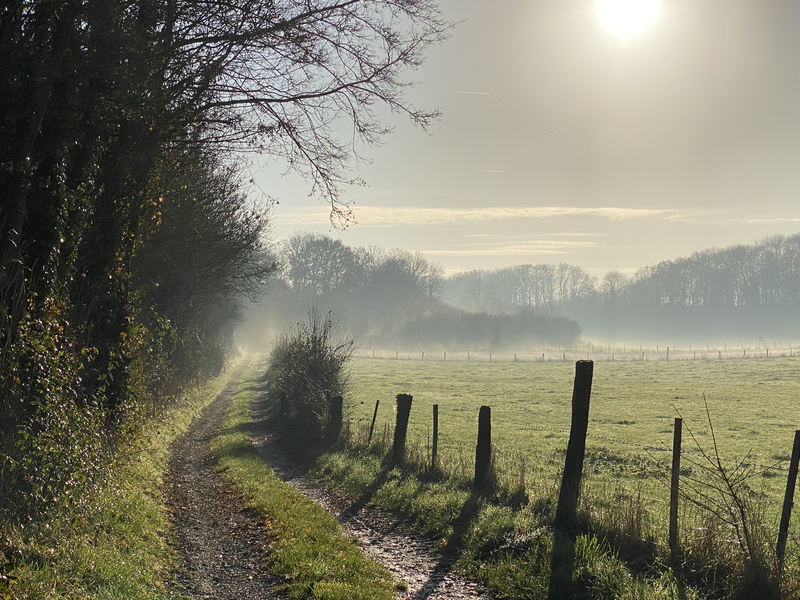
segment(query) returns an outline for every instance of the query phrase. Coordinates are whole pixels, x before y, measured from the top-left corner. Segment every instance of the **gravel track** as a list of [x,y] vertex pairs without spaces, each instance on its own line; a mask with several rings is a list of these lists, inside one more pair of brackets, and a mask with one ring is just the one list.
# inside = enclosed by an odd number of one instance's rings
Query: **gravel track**
[[[257,513],[244,507],[239,497],[214,469],[215,459],[209,445],[221,428],[225,411],[235,395],[242,371],[234,375],[225,389],[201,414],[185,434],[173,444],[164,488],[172,523],[176,530],[177,550],[182,556],[184,568],[176,575],[177,584],[189,593],[192,600],[276,600],[276,581],[262,565],[268,539]],[[493,598],[481,585],[460,578],[453,570],[454,559],[438,550],[435,543],[417,534],[393,515],[331,493],[323,483],[309,475],[307,469],[297,465],[277,445],[275,424],[266,418],[263,393],[258,393],[254,409],[251,436],[258,453],[282,479],[337,517],[347,535],[355,539],[368,557],[386,566],[397,579],[406,585],[394,595],[399,600],[488,600]]]
[[177,576],[178,585],[186,590],[193,600],[269,600],[277,598],[274,592],[274,581],[262,565],[267,538],[262,528],[258,514],[244,507],[239,497],[213,468],[215,460],[210,448],[210,443],[220,430],[226,410],[234,397],[242,371],[234,375],[225,390],[205,409],[183,437],[174,442],[164,487],[167,503],[177,535],[177,551],[182,555],[184,568]]
[[405,583],[406,588],[395,595],[396,599],[419,600],[446,600],[451,599],[488,600],[493,598],[480,584],[462,579],[453,571],[454,559],[438,550],[435,543],[417,534],[391,514],[366,506],[366,502],[347,499],[330,492],[323,483],[309,475],[307,470],[293,462],[280,448],[277,442],[277,432],[266,415],[263,393],[256,396],[251,436],[259,454],[281,478],[302,493],[325,508],[339,520],[347,535],[357,540],[365,555],[387,567],[398,580]]

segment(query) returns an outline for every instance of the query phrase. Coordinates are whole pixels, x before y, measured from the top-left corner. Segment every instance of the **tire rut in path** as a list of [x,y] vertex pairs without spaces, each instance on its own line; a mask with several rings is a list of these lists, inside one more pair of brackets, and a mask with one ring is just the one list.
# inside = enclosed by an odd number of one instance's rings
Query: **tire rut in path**
[[407,589],[397,592],[394,598],[408,600],[488,600],[493,597],[484,587],[477,583],[465,580],[454,572],[454,559],[440,552],[435,543],[415,533],[389,513],[355,503],[329,492],[323,483],[309,475],[306,470],[295,463],[281,450],[277,442],[277,432],[267,416],[263,393],[258,393],[254,405],[251,436],[258,453],[283,480],[308,497],[321,505],[338,519],[347,534],[357,540],[361,548],[369,558],[386,566],[395,577],[407,585]]
[[271,600],[277,597],[274,591],[274,581],[262,565],[267,537],[261,528],[260,520],[257,513],[244,507],[239,497],[213,468],[215,461],[210,448],[211,441],[220,432],[225,412],[236,392],[241,375],[240,371],[233,375],[225,389],[201,414],[192,424],[186,434],[173,443],[164,488],[172,523],[177,531],[178,552],[182,554],[184,569],[176,575],[179,585],[189,592],[193,600]]

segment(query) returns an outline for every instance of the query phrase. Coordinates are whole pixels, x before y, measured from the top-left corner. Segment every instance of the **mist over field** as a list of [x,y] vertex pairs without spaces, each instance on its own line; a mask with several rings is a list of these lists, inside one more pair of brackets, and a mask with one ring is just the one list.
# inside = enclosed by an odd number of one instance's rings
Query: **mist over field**
[[277,245],[278,269],[263,303],[250,306],[239,339],[252,348],[267,345],[279,334],[305,320],[312,307],[331,314],[344,332],[366,347],[415,350],[507,350],[546,346],[569,347],[579,343],[678,346],[734,346],[784,347],[800,338],[800,235],[774,236],[750,244],[703,250],[654,265],[643,266],[631,276],[612,269],[598,279],[579,266],[564,263],[525,265],[489,270],[473,270],[445,277],[444,269],[418,252],[374,246],[354,248],[323,234],[300,233]]

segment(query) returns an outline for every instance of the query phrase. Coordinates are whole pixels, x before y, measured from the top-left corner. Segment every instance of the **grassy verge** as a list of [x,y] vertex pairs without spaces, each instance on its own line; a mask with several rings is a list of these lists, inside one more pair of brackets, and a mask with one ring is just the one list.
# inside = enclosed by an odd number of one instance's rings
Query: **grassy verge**
[[186,430],[194,417],[217,396],[229,379],[230,370],[218,378],[192,391],[175,407],[145,426],[121,448],[90,495],[90,500],[60,511],[41,521],[21,524],[0,519],[0,598],[31,599],[162,600],[182,597],[169,583],[170,575],[177,566],[175,554],[169,543],[171,532],[162,500],[161,486],[169,456],[169,444]]
[[[553,545],[552,519],[555,497],[538,497],[527,500],[514,489],[503,489],[493,498],[480,497],[471,492],[469,481],[451,473],[427,469],[413,458],[401,468],[388,468],[383,458],[388,448],[354,443],[350,442],[344,449],[323,455],[318,461],[317,472],[348,494],[359,497],[369,495],[372,505],[402,513],[422,531],[439,539],[443,545],[459,553],[459,566],[466,575],[485,582],[498,598],[521,599],[547,598]],[[658,556],[650,564],[648,570],[635,574],[601,535],[589,528],[587,533],[578,537],[573,548],[573,580],[575,597],[655,600],[700,597],[695,590],[679,591],[677,582],[668,569],[657,569]]]
[[212,444],[224,476],[240,491],[246,504],[264,514],[266,531],[272,540],[267,557],[273,572],[286,578],[284,593],[288,599],[343,600],[391,600],[393,588],[390,573],[383,567],[365,558],[355,544],[343,536],[338,522],[322,508],[280,480],[258,456],[252,445],[249,432],[252,405],[255,394],[252,366],[244,375],[232,406],[227,412],[222,431]]

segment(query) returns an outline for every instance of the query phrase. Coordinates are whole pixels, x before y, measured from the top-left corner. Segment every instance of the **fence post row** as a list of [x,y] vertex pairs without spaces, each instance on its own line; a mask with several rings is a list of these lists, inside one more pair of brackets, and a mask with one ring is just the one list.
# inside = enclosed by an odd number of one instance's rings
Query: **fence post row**
[[479,412],[478,435],[476,449],[474,491],[476,492],[488,490],[491,486],[491,408],[488,406],[481,406]]
[[776,556],[778,564],[778,569],[781,573],[783,566],[789,525],[793,503],[793,499],[798,471],[798,462],[800,462],[800,430],[796,430],[795,434],[787,484],[776,546]]
[[564,469],[556,512],[555,523],[556,527],[562,529],[569,529],[574,525],[577,514],[578,499],[585,449],[586,437],[588,426],[589,405],[593,373],[593,362],[589,360],[581,360],[576,362],[576,370],[572,402],[572,415],[571,426]]
[[375,424],[379,405],[379,400],[376,400],[376,402],[372,420],[369,432],[368,440],[368,444],[370,443],[372,438]]
[[669,532],[669,542],[670,554],[673,566],[677,565],[679,560],[678,527],[678,510],[679,488],[680,461],[682,438],[682,418],[675,418],[674,423],[673,453],[672,460],[670,499]]
[[393,442],[392,459],[395,464],[404,461],[407,430],[413,396],[405,394],[400,394],[396,396],[397,410],[396,423]]

